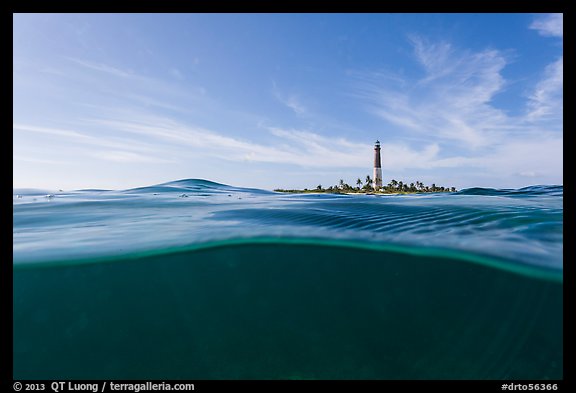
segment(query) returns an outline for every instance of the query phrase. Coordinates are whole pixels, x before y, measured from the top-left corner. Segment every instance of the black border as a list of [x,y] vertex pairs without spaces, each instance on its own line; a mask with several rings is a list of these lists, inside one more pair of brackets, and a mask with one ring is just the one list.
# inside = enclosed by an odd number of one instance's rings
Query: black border
[[[265,392],[269,393],[283,390],[301,393],[301,391],[318,393],[333,390],[340,390],[352,393],[359,392],[382,391],[382,387],[392,392],[458,392],[480,391],[491,392],[511,392],[502,388],[503,384],[526,385],[556,385],[556,389],[544,390],[536,390],[540,393],[548,392],[553,393],[565,391],[567,385],[561,381],[540,381],[532,380],[510,381],[448,381],[440,380],[436,381],[420,380],[409,381],[401,380],[388,380],[384,381],[376,380],[282,380],[278,381],[266,380],[226,380],[222,381],[206,380],[191,380],[173,381],[153,380],[152,383],[176,385],[190,383],[194,384],[194,390],[177,390],[181,392],[228,391]],[[51,393],[50,385],[55,382],[62,382],[62,380],[35,380],[33,381],[19,381],[23,385],[44,385],[45,389],[40,391]],[[103,381],[95,380],[76,380],[68,382],[82,384],[98,384],[98,391],[102,392]],[[148,381],[134,380],[113,380],[114,383],[123,384],[141,384]],[[110,389],[110,381],[107,381],[105,393],[121,392],[123,391]],[[523,392],[528,392],[531,390],[516,388],[512,391]],[[151,391],[160,392],[169,390],[139,390],[143,392]],[[77,391],[64,389],[59,391],[65,393],[72,391]],[[90,390],[83,390],[79,392],[90,392]],[[135,392],[128,390],[124,390],[123,392]],[[27,392],[22,388],[22,392]]]
[[181,13],[185,12],[244,13],[279,13],[303,12],[326,13],[401,12],[409,13],[414,12],[430,13],[485,12],[515,13],[536,12],[563,12],[569,0],[548,0],[544,1],[494,0],[440,1],[427,0],[387,1],[366,0],[350,2],[327,1],[305,2],[242,1],[214,2],[182,0],[149,0],[85,2],[79,1],[51,0],[53,1],[38,1],[36,4],[22,1],[12,4],[12,12],[65,13],[75,12],[138,13]]

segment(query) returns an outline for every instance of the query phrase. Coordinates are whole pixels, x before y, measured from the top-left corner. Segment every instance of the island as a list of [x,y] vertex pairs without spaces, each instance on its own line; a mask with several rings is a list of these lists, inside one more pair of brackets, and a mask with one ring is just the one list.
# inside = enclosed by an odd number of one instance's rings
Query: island
[[288,193],[323,193],[346,194],[405,194],[424,193],[453,192],[457,191],[455,187],[445,187],[434,184],[428,186],[419,181],[409,183],[393,179],[385,186],[382,181],[381,150],[380,141],[376,140],[374,144],[374,159],[373,178],[367,175],[364,182],[359,177],[356,182],[356,188],[347,184],[341,178],[338,184],[324,188],[320,185],[312,189],[297,190],[277,189],[273,191]]
[[310,189],[306,188],[302,190],[294,189],[275,189],[276,192],[291,193],[323,193],[346,194],[407,194],[426,193],[449,192],[455,192],[458,190],[454,187],[450,187],[438,186],[435,184],[428,186],[419,181],[409,183],[393,179],[386,185],[379,188],[374,188],[373,184],[373,180],[368,174],[363,182],[359,177],[356,182],[356,187],[350,185],[346,183],[341,178],[338,184],[325,188],[321,185]]

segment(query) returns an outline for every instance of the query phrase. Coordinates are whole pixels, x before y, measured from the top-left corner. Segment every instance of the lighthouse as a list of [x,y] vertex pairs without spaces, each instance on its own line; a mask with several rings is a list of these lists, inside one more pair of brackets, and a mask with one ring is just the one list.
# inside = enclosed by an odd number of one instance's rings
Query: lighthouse
[[379,190],[382,186],[382,172],[381,165],[380,146],[380,142],[377,140],[374,147],[374,162],[373,181],[373,185],[374,189]]

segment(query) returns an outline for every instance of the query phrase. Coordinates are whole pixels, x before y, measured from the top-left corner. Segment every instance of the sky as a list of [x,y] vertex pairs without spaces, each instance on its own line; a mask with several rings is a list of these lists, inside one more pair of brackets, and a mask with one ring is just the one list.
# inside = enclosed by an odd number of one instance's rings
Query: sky
[[86,188],[124,189],[195,177],[236,186],[268,189],[329,187],[342,179],[351,185],[372,174],[374,141],[381,141],[383,181],[423,182],[461,189],[471,187],[515,188],[538,184],[563,184],[563,14],[13,14],[13,187],[70,190]]

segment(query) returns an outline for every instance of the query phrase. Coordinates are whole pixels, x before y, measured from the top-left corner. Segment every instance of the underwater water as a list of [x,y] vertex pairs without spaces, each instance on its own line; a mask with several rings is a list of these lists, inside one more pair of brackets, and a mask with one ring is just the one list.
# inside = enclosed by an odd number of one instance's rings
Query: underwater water
[[454,193],[389,195],[282,194],[263,190],[232,187],[203,180],[192,179],[121,191],[91,190],[51,193],[45,190],[13,190],[13,375],[15,379],[561,379],[563,375],[563,201],[562,186],[535,186],[515,190],[469,189]]

